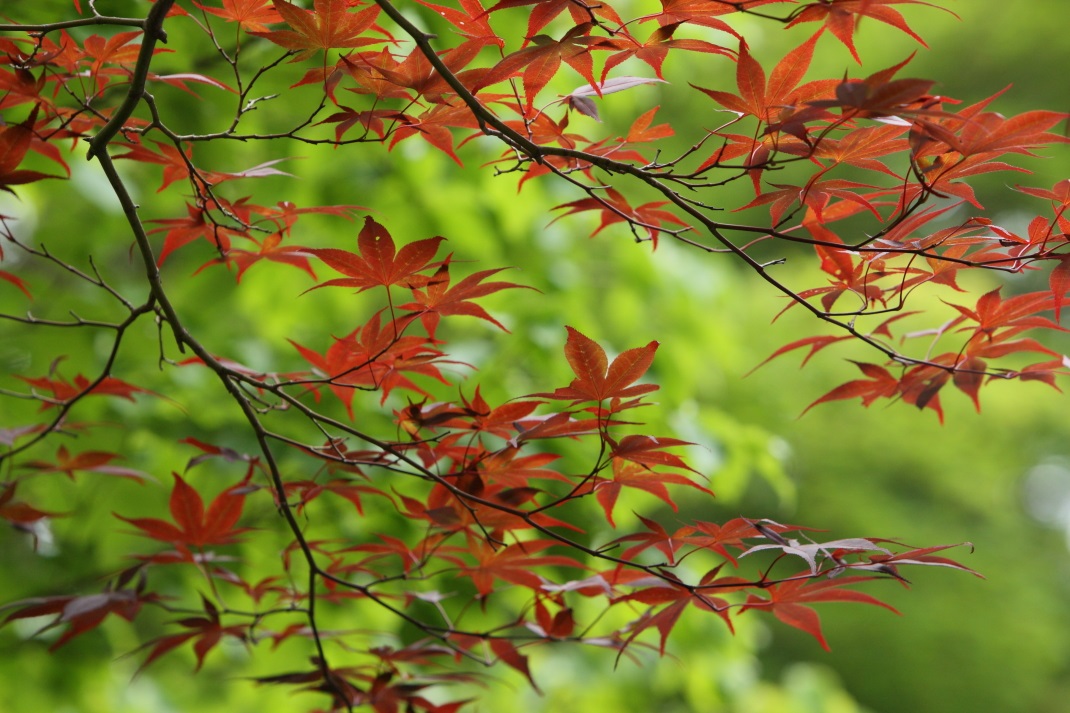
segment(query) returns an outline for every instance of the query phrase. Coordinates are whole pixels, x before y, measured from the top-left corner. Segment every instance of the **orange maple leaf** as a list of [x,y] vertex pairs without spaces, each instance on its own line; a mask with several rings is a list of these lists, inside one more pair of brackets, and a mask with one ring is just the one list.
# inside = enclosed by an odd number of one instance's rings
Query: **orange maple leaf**
[[250,32],[256,36],[260,36],[296,53],[294,61],[305,60],[317,51],[335,48],[355,48],[386,41],[391,38],[385,33],[382,39],[360,36],[373,26],[380,10],[376,4],[351,14],[348,0],[315,0],[313,10],[305,10],[284,0],[273,0],[274,7],[282,18],[291,29],[266,32]]

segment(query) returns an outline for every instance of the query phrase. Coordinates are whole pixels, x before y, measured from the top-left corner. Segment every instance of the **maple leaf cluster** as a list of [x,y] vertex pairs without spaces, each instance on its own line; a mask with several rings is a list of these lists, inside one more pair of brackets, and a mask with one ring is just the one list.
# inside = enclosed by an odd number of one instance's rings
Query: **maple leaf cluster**
[[[627,349],[611,360],[598,341],[568,326],[563,342],[571,383],[493,404],[478,387],[457,386],[444,318],[471,317],[504,331],[480,299],[526,286],[502,280],[496,267],[463,274],[441,236],[398,242],[383,223],[358,205],[301,206],[260,196],[291,177],[276,158],[241,163],[248,145],[339,149],[422,141],[459,164],[470,140],[489,136],[502,151],[490,164],[519,182],[555,179],[574,192],[557,218],[593,213],[596,233],[624,227],[640,244],[671,240],[706,253],[729,253],[790,300],[839,331],[794,341],[772,356],[860,340],[886,359],[814,401],[895,399],[941,413],[940,394],[949,383],[978,405],[981,385],[995,379],[1055,383],[1070,362],[1036,335],[1058,330],[1070,279],[1070,179],[1018,191],[1049,208],[1017,231],[987,219],[969,178],[996,171],[1022,171],[1015,161],[1067,139],[1053,130],[1066,115],[1039,110],[1008,118],[992,109],[996,95],[968,105],[932,93],[934,81],[898,76],[908,61],[858,77],[807,79],[818,45],[838,42],[861,64],[854,37],[859,21],[874,21],[922,41],[896,5],[929,5],[908,0],[662,0],[659,10],[633,18],[608,3],[520,0],[399,3],[388,0],[155,0],[141,17],[114,18],[78,1],[62,18],[0,24],[0,190],[17,194],[28,184],[64,186],[72,150],[87,153],[119,201],[137,267],[100,269],[90,255],[63,256],[19,238],[10,217],[0,215],[0,247],[18,254],[0,270],[1,288],[23,301],[79,299],[36,287],[30,265],[59,270],[66,280],[109,299],[121,319],[45,318],[24,309],[3,312],[4,323],[32,330],[82,330],[108,346],[96,365],[65,376],[62,354],[50,354],[48,370],[15,375],[0,397],[36,408],[0,410],[0,519],[37,538],[56,517],[79,517],[37,502],[35,483],[107,476],[143,484],[171,483],[165,514],[113,508],[121,528],[143,546],[101,593],[41,595],[10,604],[4,622],[47,616],[59,647],[110,620],[163,616],[166,633],[144,642],[143,667],[188,646],[200,669],[220,642],[234,640],[259,653],[288,641],[307,645],[309,668],[259,677],[259,683],[317,692],[336,710],[453,712],[467,701],[440,702],[427,688],[474,678],[460,662],[511,667],[535,684],[529,651],[560,641],[591,643],[628,657],[641,645],[662,651],[684,612],[715,615],[729,626],[748,610],[766,611],[826,644],[813,603],[849,601],[887,606],[853,587],[874,578],[906,582],[901,567],[964,567],[940,554],[947,546],[916,548],[877,538],[818,539],[803,527],[741,516],[722,523],[690,518],[678,499],[713,497],[705,475],[688,466],[684,440],[647,433],[631,416],[658,387],[650,377],[658,342]],[[124,336],[147,322],[159,326],[159,365],[209,373],[247,438],[184,438],[192,457],[169,476],[125,467],[121,452],[51,444],[72,434],[95,439],[92,404],[117,398],[137,408],[170,392],[124,372]],[[312,290],[343,288],[364,317],[338,327],[309,314],[315,336],[289,340],[271,370],[251,367],[206,346],[175,286],[177,255],[198,260],[196,273],[229,270],[238,290],[249,271],[281,270]],[[726,86],[678,86],[724,121],[679,145],[675,128],[646,107],[618,137],[597,122],[607,94],[660,90],[680,57],[733,68]],[[906,352],[898,340],[909,300],[919,288],[950,290],[950,314],[918,352]],[[814,31],[766,70],[735,21],[743,14]],[[1018,273],[1050,267],[1047,289],[1006,295],[997,287],[970,301],[958,278],[964,270]],[[188,134],[153,93],[166,88],[232,108],[219,124]],[[800,288],[782,280],[768,254],[790,244],[813,251],[816,281]],[[314,240],[305,225],[361,215],[355,245]],[[175,198],[179,211],[150,216],[134,199],[128,167],[158,192]],[[332,624],[365,609],[394,617],[400,629],[382,637]],[[264,90],[270,75],[310,103],[266,120],[258,108],[284,104]],[[270,569],[247,553],[264,529],[289,543]],[[748,197],[733,209],[750,222],[726,220],[721,191],[737,181]],[[675,515],[622,517],[620,502],[661,504]],[[198,38],[169,72],[170,32]],[[342,538],[327,517],[341,507],[363,524]],[[140,299],[115,286],[134,276],[144,288]],[[161,581],[187,583],[180,596],[162,595]],[[503,34],[509,18],[525,23],[523,37]],[[209,168],[221,152],[238,165]]]
[[[967,179],[993,171],[1024,170],[1007,160],[1067,139],[1053,130],[1066,114],[1039,110],[1008,118],[990,109],[994,96],[955,111],[953,99],[932,94],[933,80],[897,77],[910,59],[860,78],[804,80],[822,35],[833,35],[862,64],[852,37],[859,20],[872,18],[925,43],[893,5],[926,3],[843,0],[802,4],[782,19],[788,28],[816,23],[820,28],[766,71],[726,16],[776,3],[662,3],[662,11],[626,22],[610,4],[584,10],[571,2],[500,2],[486,8],[476,0],[449,7],[425,3],[462,38],[455,47],[435,50],[388,2],[346,13],[347,2],[336,0],[307,11],[276,2],[291,29],[257,33],[303,57],[314,51],[345,48],[335,63],[310,70],[295,86],[317,84],[337,110],[322,121],[335,127],[335,140],[399,142],[418,136],[459,163],[456,136],[492,132],[510,146],[500,162],[524,173],[519,183],[555,173],[588,194],[560,206],[565,216],[594,211],[600,218],[595,234],[612,225],[626,224],[640,242],[669,237],[706,249],[732,252],[792,300],[853,339],[865,342],[889,358],[884,379],[847,384],[814,402],[859,397],[865,405],[879,399],[897,399],[942,414],[939,392],[949,383],[979,404],[979,386],[990,380],[1035,380],[1054,385],[1067,360],[1020,332],[1055,328],[1066,291],[1066,183],[1020,191],[1050,200],[1052,213],[1034,219],[1026,236],[967,212],[984,208]],[[653,124],[657,107],[637,117],[626,136],[588,138],[571,127],[573,112],[598,118],[596,98],[663,80],[663,65],[670,50],[701,53],[735,63],[735,91],[695,86],[730,117],[674,159],[660,158],[661,142],[675,133],[670,124]],[[961,307],[959,319],[938,329],[925,349],[910,354],[895,343],[908,296],[925,283],[958,290],[958,272],[972,267],[1018,274],[1046,264],[1053,265],[1049,290],[1029,297],[1028,320],[981,324],[975,317],[980,305]],[[826,285],[798,288],[781,281],[758,252],[775,240],[813,245]],[[741,177],[750,180],[756,197],[736,210],[769,207],[770,228],[739,226],[717,217],[720,201],[702,197]],[[531,5],[526,35],[515,50],[492,26],[496,14]],[[392,49],[367,49],[368,43],[388,43],[395,37],[375,23],[384,13],[417,41],[404,57]],[[560,99],[547,99],[548,88],[567,67],[585,83]],[[834,224],[866,215],[872,223],[860,241],[843,241]],[[635,205],[624,189],[628,183],[646,184],[664,198]],[[678,37],[689,25],[718,30],[726,43]],[[806,338],[777,353],[804,347],[816,352],[840,340]],[[617,75],[621,67],[645,65],[656,77]],[[801,176],[799,182],[768,181],[771,170]],[[365,105],[346,102],[342,89],[371,100]],[[558,38],[544,33],[557,25],[566,28]],[[499,56],[482,65],[489,49]]]
[[[367,647],[362,664],[343,665],[317,655],[310,670],[260,677],[261,684],[294,685],[328,694],[334,710],[366,705],[383,712],[403,703],[415,710],[451,710],[419,694],[431,682],[468,681],[468,672],[441,671],[450,655],[505,664],[535,682],[527,651],[541,643],[585,640],[627,656],[647,630],[657,631],[659,651],[689,605],[715,614],[732,627],[733,612],[762,609],[826,642],[811,603],[829,601],[881,602],[845,587],[879,576],[901,577],[899,564],[962,566],[932,554],[942,548],[892,550],[870,539],[812,542],[799,527],[740,517],[723,524],[698,520],[669,531],[656,520],[639,515],[640,529],[600,541],[598,519],[574,505],[592,501],[606,528],[619,531],[617,504],[625,490],[652,495],[675,510],[680,487],[708,498],[714,495],[676,451],[691,444],[678,439],[640,434],[619,415],[641,406],[658,385],[642,382],[654,362],[658,342],[626,350],[611,360],[601,345],[569,326],[563,353],[574,375],[570,384],[494,406],[477,390],[454,401],[432,401],[426,378],[450,384],[440,369],[446,357],[436,336],[440,316],[473,316],[504,328],[472,300],[521,285],[483,280],[497,270],[478,271],[450,286],[450,258],[439,259],[440,237],[398,247],[385,227],[369,217],[358,235],[357,250],[309,249],[307,253],[343,275],[314,286],[355,288],[358,299],[376,293],[389,305],[345,337],[335,337],[324,355],[295,343],[309,371],[264,375],[209,355],[186,365],[213,369],[233,384],[258,388],[257,402],[295,408],[333,437],[321,445],[304,444],[268,428],[265,417],[251,418],[252,427],[273,445],[257,456],[189,437],[184,442],[196,451],[183,474],[173,473],[167,518],[115,515],[157,548],[145,550],[99,594],[38,597],[13,603],[5,621],[53,615],[45,629],[64,627],[55,648],[98,627],[113,613],[132,622],[150,608],[178,614],[165,634],[144,643],[143,668],[182,646],[191,646],[199,669],[219,642],[230,637],[250,646],[296,638],[342,642],[353,652],[362,636],[326,628],[318,611],[377,603],[418,628],[424,636],[395,648]],[[277,573],[253,580],[236,547],[258,530],[241,524],[249,500],[265,500],[295,527]],[[357,541],[336,541],[297,521],[298,516],[316,521],[326,494],[349,503],[360,517],[369,498],[395,515],[398,526]],[[28,477],[93,473],[149,482],[149,475],[111,464],[119,454],[59,448],[54,458],[22,461]],[[179,606],[154,592],[152,584],[165,570],[192,566],[219,587],[236,588],[248,598],[249,608],[200,595],[199,605]],[[27,379],[36,389],[48,391],[45,409],[70,409],[92,393],[128,399],[147,391],[107,377],[95,385],[80,377],[72,383],[56,378]],[[371,392],[384,404],[395,390],[407,393],[408,405],[393,410],[394,437],[367,432],[354,405],[357,393]],[[206,504],[190,472],[214,461],[230,464],[241,477]],[[22,528],[58,515],[14,499],[21,477],[8,484],[0,498],[0,517]],[[555,442],[591,442],[594,458],[585,472],[563,467]],[[606,629],[580,617],[581,600],[601,600],[604,610],[625,610],[624,624]],[[756,580],[726,571],[741,568],[740,557],[768,549],[778,550],[781,557],[765,564]],[[308,406],[327,391],[344,407],[352,426]],[[287,450],[319,464],[318,477],[290,476],[309,469],[279,465]],[[32,443],[45,429],[25,429],[12,435],[13,453]],[[308,589],[293,584],[299,558],[312,571]],[[705,572],[688,582],[676,570],[685,561]],[[792,557],[800,557],[810,569],[778,573]],[[525,592],[518,607],[503,604],[504,590]],[[483,605],[477,614],[457,594],[458,587]],[[421,614],[426,602],[434,602],[442,619]],[[850,569],[859,573],[827,580]]]
[[[909,59],[863,77],[805,81],[814,53],[824,36],[837,39],[862,64],[853,38],[859,21],[876,21],[925,43],[896,6],[928,3],[879,0],[795,3],[782,18],[773,13],[782,2],[661,3],[661,10],[629,20],[608,3],[586,9],[571,2],[421,3],[426,21],[449,32],[433,37],[386,1],[318,0],[306,8],[283,0],[228,0],[219,4],[191,3],[221,56],[238,72],[230,81],[194,72],[133,74],[131,67],[153,61],[164,50],[137,42],[138,30],[90,36],[81,45],[61,27],[33,41],[3,40],[13,71],[7,73],[5,107],[31,107],[24,121],[10,121],[0,134],[0,189],[61,175],[21,167],[31,152],[70,172],[55,142],[93,135],[91,113],[108,87],[166,84],[191,92],[192,85],[237,93],[239,107],[229,127],[213,134],[185,135],[137,117],[136,91],[93,141],[91,155],[123,126],[121,158],[163,167],[160,191],[179,181],[189,182],[193,197],[184,217],[154,219],[164,239],[158,262],[183,245],[204,239],[218,252],[208,263],[230,266],[239,278],[260,261],[281,262],[309,272],[308,253],[289,242],[297,216],[340,207],[259,206],[248,195],[229,199],[216,187],[242,178],[280,176],[277,158],[240,171],[210,170],[195,164],[193,146],[212,137],[253,141],[285,138],[312,143],[398,143],[419,138],[460,164],[459,145],[486,133],[506,143],[499,170],[522,173],[520,183],[554,174],[587,195],[558,206],[568,215],[596,212],[599,232],[612,225],[626,225],[640,242],[671,238],[703,250],[731,252],[784,295],[839,331],[885,355],[887,378],[834,391],[821,398],[898,399],[942,414],[939,393],[949,383],[979,404],[979,389],[986,381],[1033,380],[1054,385],[1066,361],[1021,332],[1057,329],[1067,285],[1066,230],[1067,184],[1019,189],[1051,204],[1051,214],[1035,217],[1026,233],[991,223],[968,180],[991,171],[1023,171],[1012,160],[1067,139],[1052,130],[1066,115],[1043,109],[1008,118],[991,109],[998,94],[957,110],[955,99],[933,94],[932,80],[899,77]],[[708,55],[711,63],[735,63],[735,89],[695,86],[727,119],[675,157],[666,157],[661,145],[675,133],[670,123],[655,124],[656,106],[635,119],[626,135],[614,137],[575,129],[575,114],[598,118],[597,99],[663,80],[669,52]],[[1048,298],[1038,291],[1027,301],[1029,321],[978,322],[979,304],[961,306],[957,322],[931,330],[903,321],[908,297],[924,284],[959,290],[957,275],[966,268],[1018,273],[1051,266]],[[246,81],[218,40],[225,23],[286,51],[285,62],[313,65],[293,78],[293,87],[319,90],[321,99],[309,118],[287,131],[264,133],[253,129],[251,114],[265,99],[254,92],[264,72]],[[788,28],[818,28],[767,72],[731,21],[734,14],[758,11]],[[770,243],[812,245],[824,285],[796,287],[778,276],[766,252]],[[735,180],[750,180],[755,196],[736,210],[769,209],[769,225],[742,225],[724,220],[717,194]],[[526,13],[526,35],[518,41],[496,30],[496,17],[518,11]],[[911,352],[900,345],[899,327],[909,323],[930,342]],[[780,351],[820,350],[841,340],[805,338]],[[569,72],[583,83],[555,99],[548,95]],[[63,85],[82,101],[70,107],[44,90]],[[179,21],[196,15],[174,0],[158,5]],[[645,186],[661,197],[637,204],[630,189]],[[2,270],[0,278],[30,295],[25,279]],[[858,240],[843,240],[835,224],[848,220]],[[683,36],[693,27],[721,42]],[[88,85],[76,88],[63,77],[84,76]],[[93,16],[86,25],[108,24]]]

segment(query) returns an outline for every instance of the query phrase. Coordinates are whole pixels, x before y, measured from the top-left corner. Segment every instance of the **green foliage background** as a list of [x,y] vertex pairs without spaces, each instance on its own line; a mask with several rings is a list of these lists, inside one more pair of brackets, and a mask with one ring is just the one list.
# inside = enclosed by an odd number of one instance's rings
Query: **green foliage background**
[[[1040,385],[991,386],[980,416],[961,398],[948,398],[947,426],[903,406],[863,410],[855,403],[830,404],[798,417],[807,404],[852,374],[847,358],[875,358],[851,347],[820,356],[802,372],[787,358],[744,376],[773,350],[818,328],[799,311],[769,324],[783,303],[727,259],[696,255],[665,241],[653,255],[621,230],[586,239],[592,225],[577,218],[552,223],[548,207],[575,198],[557,185],[535,181],[517,193],[515,180],[479,166],[497,149],[484,138],[464,152],[465,169],[411,139],[388,152],[373,146],[320,151],[300,146],[209,147],[197,160],[230,171],[285,155],[299,180],[267,179],[253,186],[262,202],[369,205],[399,242],[444,234],[454,255],[480,269],[512,264],[510,280],[537,287],[543,294],[499,293],[485,303],[513,332],[504,336],[473,320],[448,323],[454,356],[479,367],[478,374],[459,373],[467,393],[479,382],[489,401],[550,388],[569,378],[560,352],[566,323],[619,351],[655,339],[663,342],[654,369],[661,407],[644,412],[651,433],[670,434],[702,444],[690,454],[721,499],[710,520],[744,514],[824,527],[834,536],[894,536],[915,545],[972,541],[977,550],[964,561],[985,575],[984,581],[944,569],[916,572],[910,592],[889,581],[868,590],[895,605],[904,617],[867,607],[833,606],[822,609],[831,655],[803,634],[748,614],[733,638],[718,621],[688,613],[663,661],[642,654],[643,665],[561,649],[540,654],[534,670],[546,693],[540,698],[507,671],[474,709],[686,713],[955,713],[970,711],[1057,713],[1070,693],[1070,571],[1065,524],[1030,515],[1028,482],[1049,484],[1048,505],[1067,502],[1065,400]],[[173,653],[136,678],[139,656],[124,657],[151,633],[119,622],[82,637],[54,654],[22,624],[0,628],[0,710],[73,712],[302,710],[307,702],[238,679],[304,665],[297,646],[250,668],[240,647],[214,652],[196,677],[189,652]],[[1008,114],[1030,108],[1067,109],[1070,98],[1057,70],[1065,58],[1061,0],[1018,3],[971,0],[955,4],[962,23],[928,7],[903,8],[933,49],[928,51],[876,22],[864,25],[858,45],[870,72],[921,50],[908,74],[939,78],[939,91],[972,103],[1013,82],[997,108]],[[200,244],[173,257],[164,272],[191,326],[212,348],[257,367],[283,369],[300,365],[286,338],[305,343],[351,328],[354,299],[338,290],[301,294],[311,282],[292,268],[255,266],[235,290],[232,276],[217,266],[190,276],[212,253]],[[64,589],[90,591],[140,545],[110,515],[166,502],[166,488],[83,475],[75,501],[35,483],[54,510],[96,513],[54,520],[55,541],[36,555],[18,532],[0,534],[0,601]],[[164,481],[192,455],[175,441],[188,435],[243,448],[231,405],[219,400],[210,379],[191,370],[170,370],[167,397],[131,404],[101,403],[84,418],[116,424],[93,449],[123,448],[130,464]],[[73,159],[73,184],[35,183],[0,205],[0,213],[19,217],[21,235],[70,258],[89,250],[102,270],[127,289],[137,289],[122,219],[95,166]],[[604,100],[605,133],[625,131],[633,118],[656,103],[683,138],[716,121],[700,98],[673,90],[686,83],[731,85],[733,68],[722,58],[705,58],[689,66],[668,64],[669,87],[642,87]],[[91,371],[108,344],[87,333],[40,332],[4,325],[0,334],[0,379],[44,373],[48,354],[66,352],[65,372]],[[133,383],[158,383],[155,333],[146,327],[123,349],[122,374]],[[155,168],[126,165],[147,219],[181,212],[181,197],[154,194]],[[176,93],[159,97],[192,131],[206,129],[217,119],[210,89],[202,102]],[[754,20],[752,47],[764,60],[774,60],[803,37]],[[320,243],[355,239],[356,227],[337,219],[309,219],[297,239]],[[38,316],[49,316],[49,292],[70,290],[62,274],[28,265]],[[825,37],[813,73],[836,77],[851,65],[847,52]],[[263,108],[266,125],[307,96],[279,79],[283,100]],[[1039,166],[1035,185],[1049,184],[1070,173],[1064,156]],[[107,318],[111,309],[86,289],[81,316]],[[358,526],[351,510],[336,506],[315,516],[336,519],[341,531]],[[1019,220],[1019,203],[987,203],[998,223]],[[0,307],[15,311],[22,297],[0,289]],[[1031,179],[999,173],[989,187]],[[40,11],[56,17],[68,3],[46,2]],[[783,270],[803,273],[806,256],[799,254]],[[185,36],[176,32],[171,48],[181,57]],[[747,200],[727,189],[726,206]],[[635,507],[655,508],[655,501],[636,498]],[[359,627],[383,625],[371,615]]]

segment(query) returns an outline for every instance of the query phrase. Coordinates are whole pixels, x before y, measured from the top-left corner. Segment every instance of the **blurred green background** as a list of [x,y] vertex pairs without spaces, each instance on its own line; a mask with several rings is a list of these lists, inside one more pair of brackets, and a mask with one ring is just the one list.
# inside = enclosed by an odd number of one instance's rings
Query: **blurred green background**
[[[512,264],[509,280],[537,287],[543,294],[499,293],[484,304],[513,331],[506,336],[470,319],[446,323],[456,357],[480,367],[476,380],[490,401],[550,388],[569,378],[560,352],[566,323],[617,350],[660,340],[653,376],[661,386],[658,409],[644,410],[650,431],[697,441],[691,460],[711,478],[720,506],[703,519],[760,516],[827,529],[831,537],[894,537],[916,545],[973,541],[977,552],[960,556],[987,579],[945,570],[913,571],[910,591],[888,581],[866,589],[900,609],[902,618],[871,607],[836,605],[820,609],[832,653],[770,618],[742,617],[735,638],[718,621],[689,612],[672,640],[669,658],[613,667],[611,655],[546,650],[536,656],[535,673],[546,694],[539,697],[505,671],[473,710],[648,713],[966,713],[1062,713],[1070,696],[1070,457],[1063,395],[1037,384],[994,385],[983,392],[983,414],[949,393],[946,424],[902,405],[864,410],[855,402],[824,405],[798,418],[808,403],[854,374],[846,358],[875,358],[851,347],[825,353],[800,372],[797,358],[782,359],[745,376],[775,349],[818,328],[798,310],[771,324],[783,302],[725,257],[703,257],[665,241],[655,253],[612,229],[588,241],[589,220],[571,218],[550,224],[549,207],[577,197],[551,182],[533,181],[517,194],[515,179],[479,166],[498,150],[485,139],[461,152],[466,169],[411,139],[387,152],[374,146],[334,150],[265,145],[207,147],[196,160],[215,169],[237,170],[284,155],[295,158],[281,166],[301,179],[267,179],[251,187],[263,203],[289,199],[302,206],[342,203],[370,206],[399,242],[444,234],[457,258],[481,269]],[[214,652],[195,678],[190,652],[174,653],[135,679],[138,656],[125,657],[146,633],[114,621],[51,655],[28,623],[0,628],[0,711],[84,713],[300,711],[308,700],[253,686],[240,678],[303,665],[304,651],[282,649],[266,670],[255,670],[240,647]],[[864,21],[857,42],[867,73],[919,52],[903,75],[938,78],[937,91],[973,103],[1012,83],[995,108],[1007,114],[1034,108],[1069,109],[1063,0],[971,0],[950,4],[962,21],[932,8],[900,6],[932,50],[877,22]],[[285,338],[304,343],[353,328],[351,298],[325,290],[298,297],[311,283],[290,267],[256,266],[235,290],[232,276],[217,266],[190,277],[213,254],[203,243],[175,255],[164,272],[190,326],[217,350],[261,369],[300,367]],[[25,536],[10,530],[0,534],[0,602],[57,591],[93,591],[96,576],[116,569],[139,544],[117,530],[111,511],[130,515],[141,501],[166,502],[166,488],[83,476],[74,502],[49,493],[43,478],[34,494],[59,511],[94,509],[95,518],[55,519],[54,540],[34,555]],[[133,333],[119,360],[123,378],[162,390],[190,411],[163,400],[98,404],[83,417],[110,424],[93,448],[123,447],[133,466],[167,480],[192,454],[174,441],[186,435],[241,446],[227,403],[216,408],[209,378],[187,370],[157,371],[154,330],[147,326]],[[71,183],[36,183],[0,200],[0,213],[19,217],[18,234],[84,266],[87,250],[116,284],[136,295],[137,273],[121,216],[96,167],[74,157]],[[686,82],[731,90],[734,70],[724,58],[693,55],[667,63],[668,86],[647,86],[608,97],[600,105],[607,137],[626,130],[633,118],[657,103],[684,142],[715,121],[708,100],[680,90]],[[70,355],[63,368],[69,375],[99,365],[108,340],[87,331],[38,333],[6,324],[0,337],[0,385],[11,388],[13,375],[42,375],[56,352]],[[1066,154],[1035,164],[1037,177],[996,174],[983,184],[982,200],[998,223],[1014,227],[1045,206],[1000,188],[1005,182],[1047,185],[1070,174]],[[219,118],[209,89],[203,102],[163,89],[157,97],[185,131],[209,130]],[[158,170],[124,164],[148,219],[172,217],[183,211],[179,194],[153,195]],[[743,26],[753,50],[768,66],[813,29],[789,33],[753,17]],[[70,290],[59,272],[25,263],[11,250],[8,257],[34,286],[36,315],[49,316],[49,292]],[[858,72],[844,48],[824,37],[814,62],[814,77]],[[298,242],[352,241],[356,227],[338,219],[303,222]],[[283,98],[260,109],[264,126],[286,120],[286,106],[312,94],[283,89]],[[116,317],[94,290],[77,293],[82,317]],[[25,310],[20,294],[0,289],[3,311]],[[42,2],[36,10],[46,17],[64,16],[67,2]],[[783,267],[785,275],[811,280],[800,260]],[[185,33],[173,29],[171,47],[181,56]],[[0,14],[15,14],[15,3],[0,2]],[[726,206],[747,200],[727,190]],[[118,2],[114,14],[141,6]],[[299,75],[276,79],[281,89]]]

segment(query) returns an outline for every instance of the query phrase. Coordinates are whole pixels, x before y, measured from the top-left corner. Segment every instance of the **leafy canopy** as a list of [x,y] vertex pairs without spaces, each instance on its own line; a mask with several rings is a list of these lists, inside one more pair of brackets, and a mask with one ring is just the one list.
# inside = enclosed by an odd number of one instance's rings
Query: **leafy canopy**
[[[629,657],[638,645],[662,651],[685,610],[713,614],[729,626],[749,610],[763,611],[827,644],[813,604],[847,601],[887,606],[855,586],[876,578],[906,582],[902,567],[964,567],[940,554],[947,546],[912,547],[876,538],[817,539],[804,528],[753,516],[723,522],[621,515],[620,499],[670,506],[712,496],[705,475],[688,466],[685,440],[647,433],[633,416],[658,387],[649,377],[659,342],[627,348],[612,359],[594,337],[567,326],[561,339],[572,381],[496,404],[454,376],[468,366],[452,358],[442,319],[469,317],[506,329],[479,301],[494,294],[516,299],[525,284],[498,280],[499,266],[469,272],[441,236],[399,239],[370,209],[348,204],[303,206],[264,194],[293,177],[277,167],[294,144],[350,152],[420,140],[460,164],[469,140],[487,136],[502,152],[491,164],[519,182],[555,180],[572,192],[557,218],[594,212],[598,233],[613,226],[656,248],[663,239],[735,259],[833,331],[788,343],[770,357],[853,341],[869,346],[876,361],[856,363],[862,373],[815,400],[901,401],[941,414],[940,396],[948,384],[980,406],[980,387],[993,380],[1056,383],[1068,360],[1039,337],[1057,331],[1070,281],[1070,181],[1018,188],[1024,204],[1047,209],[1018,231],[992,222],[969,180],[990,172],[1024,171],[1016,161],[1067,140],[1056,128],[1067,116],[1042,109],[1007,118],[994,109],[998,94],[966,106],[933,92],[934,81],[900,75],[910,60],[858,76],[807,79],[815,51],[837,41],[862,65],[854,37],[860,22],[876,22],[922,42],[909,0],[669,0],[630,17],[622,4],[524,0],[431,2],[344,0],[156,0],[131,17],[112,17],[76,0],[63,13],[22,3],[0,27],[0,190],[19,195],[30,183],[61,192],[73,157],[87,153],[121,205],[136,265],[99,267],[91,255],[23,240],[13,219],[0,215],[4,323],[47,355],[48,368],[6,378],[0,393],[0,518],[37,538],[56,517],[81,518],[35,501],[36,482],[106,476],[171,491],[165,513],[108,504],[140,546],[99,593],[38,595],[8,605],[5,622],[46,616],[57,648],[98,628],[110,616],[164,628],[143,642],[143,668],[189,646],[200,669],[221,642],[235,639],[261,658],[282,644],[306,648],[306,668],[255,677],[258,682],[326,695],[329,710],[453,712],[465,706],[427,688],[472,681],[471,664],[505,664],[536,684],[529,651],[555,642],[585,642]],[[174,286],[226,271],[239,281],[251,271],[279,274],[279,300],[324,288],[347,288],[355,317],[340,326],[308,313],[315,336],[270,351],[272,368],[246,366],[189,326],[200,305]],[[231,428],[179,441],[189,458],[168,476],[119,465],[130,453],[103,449],[94,403],[126,400],[129,413],[147,413],[191,369],[211,377]],[[657,90],[685,94],[713,127],[675,144],[674,119],[647,107],[615,138],[596,121],[607,94]],[[738,20],[744,16],[814,31],[768,68],[755,56]],[[1047,271],[1046,285],[1036,291],[966,290],[963,274]],[[159,326],[156,381],[127,366],[128,342],[145,323]],[[188,103],[213,106],[212,127],[192,130],[154,94],[167,88],[189,93]],[[182,207],[164,215],[140,209],[121,159]],[[918,330],[913,297],[922,290],[938,293],[951,314]],[[307,226],[359,217],[356,244],[321,239]],[[778,269],[787,253],[812,256],[814,282],[793,286]],[[663,82],[673,61],[719,68],[687,87]],[[55,332],[91,334],[104,354],[66,354]],[[364,611],[393,619],[397,628],[373,633],[341,624]],[[106,302],[105,316],[81,316],[78,292],[89,290]],[[295,106],[268,90],[272,77],[315,101]],[[340,530],[328,516],[340,506],[358,522],[378,525]],[[207,404],[176,403],[193,430]],[[750,194],[727,212],[722,198],[736,182]],[[287,543],[278,557],[250,554],[279,535]],[[179,256],[205,260],[192,278],[173,267]],[[59,275],[66,290],[48,290],[43,275]],[[221,154],[248,167],[211,168]],[[261,146],[281,154],[253,159]],[[169,32],[185,41],[164,49]]]

